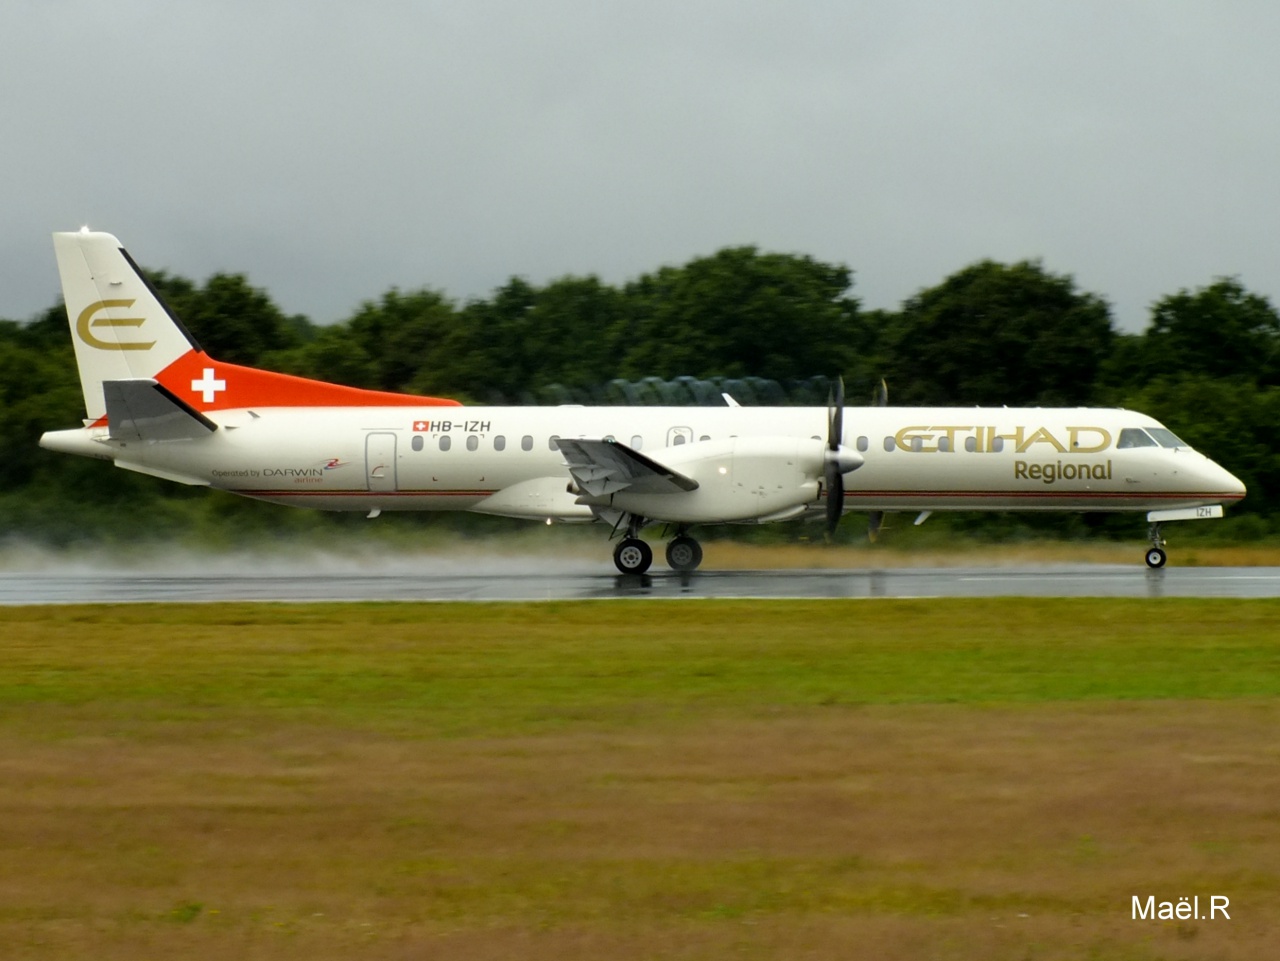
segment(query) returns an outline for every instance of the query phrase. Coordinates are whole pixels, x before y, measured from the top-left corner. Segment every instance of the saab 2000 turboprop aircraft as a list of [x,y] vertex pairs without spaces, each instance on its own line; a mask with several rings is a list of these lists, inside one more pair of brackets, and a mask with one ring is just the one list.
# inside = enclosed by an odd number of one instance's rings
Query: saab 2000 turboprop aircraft
[[662,522],[675,534],[665,553],[671,568],[697,569],[703,552],[687,530],[696,524],[763,523],[824,514],[831,530],[846,507],[869,512],[914,511],[922,518],[941,510],[1146,511],[1150,527],[1149,567],[1165,564],[1161,521],[1222,517],[1223,504],[1244,497],[1243,483],[1148,416],[1120,409],[845,407],[839,394],[828,409],[739,407],[726,396],[726,407],[465,407],[448,400],[350,388],[221,362],[206,354],[170,312],[114,236],[86,230],[53,236],[86,407],[84,427],[44,433],[42,447],[101,459],[144,474],[287,505],[344,511],[459,510],[551,522],[606,522],[620,536],[613,559],[623,573],[643,573],[652,563],[651,547],[637,535],[644,526]]

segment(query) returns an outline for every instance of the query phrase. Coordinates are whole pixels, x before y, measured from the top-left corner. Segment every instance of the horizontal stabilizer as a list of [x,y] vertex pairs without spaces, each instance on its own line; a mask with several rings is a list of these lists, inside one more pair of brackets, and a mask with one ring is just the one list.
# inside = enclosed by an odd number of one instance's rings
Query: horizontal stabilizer
[[110,440],[122,441],[163,441],[195,439],[206,436],[217,429],[216,424],[152,379],[104,380],[103,390],[106,407]]
[[623,490],[642,494],[687,492],[698,489],[698,482],[671,469],[627,446],[612,440],[561,439],[557,442],[576,484],[588,495],[600,498]]

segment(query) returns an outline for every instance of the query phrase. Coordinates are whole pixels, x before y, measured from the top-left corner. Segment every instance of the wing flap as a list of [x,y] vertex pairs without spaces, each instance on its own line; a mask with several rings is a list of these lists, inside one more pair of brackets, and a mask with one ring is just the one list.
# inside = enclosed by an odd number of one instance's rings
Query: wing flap
[[592,497],[603,497],[625,490],[635,493],[681,493],[697,490],[698,482],[617,441],[561,438],[558,443],[572,477],[584,493]]

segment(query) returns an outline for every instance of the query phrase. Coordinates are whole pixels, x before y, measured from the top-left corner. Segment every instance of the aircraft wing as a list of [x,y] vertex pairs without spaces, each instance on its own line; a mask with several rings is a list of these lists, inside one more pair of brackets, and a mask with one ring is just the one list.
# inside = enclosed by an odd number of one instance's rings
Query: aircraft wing
[[149,379],[109,380],[102,382],[110,439],[125,441],[160,441],[196,439],[216,430],[218,425],[187,404],[155,380]]
[[601,497],[624,490],[642,494],[687,492],[698,489],[698,482],[671,469],[627,446],[612,440],[561,439],[557,442],[574,480],[582,491],[594,497]]

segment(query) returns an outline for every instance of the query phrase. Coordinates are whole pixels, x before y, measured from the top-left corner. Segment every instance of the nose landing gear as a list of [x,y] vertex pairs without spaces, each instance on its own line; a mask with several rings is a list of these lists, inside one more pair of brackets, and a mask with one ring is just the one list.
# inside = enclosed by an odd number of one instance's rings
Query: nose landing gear
[[1163,547],[1165,542],[1161,535],[1161,526],[1159,522],[1152,522],[1149,527],[1149,534],[1152,546],[1146,551],[1145,562],[1150,569],[1160,569],[1166,564],[1167,555]]

